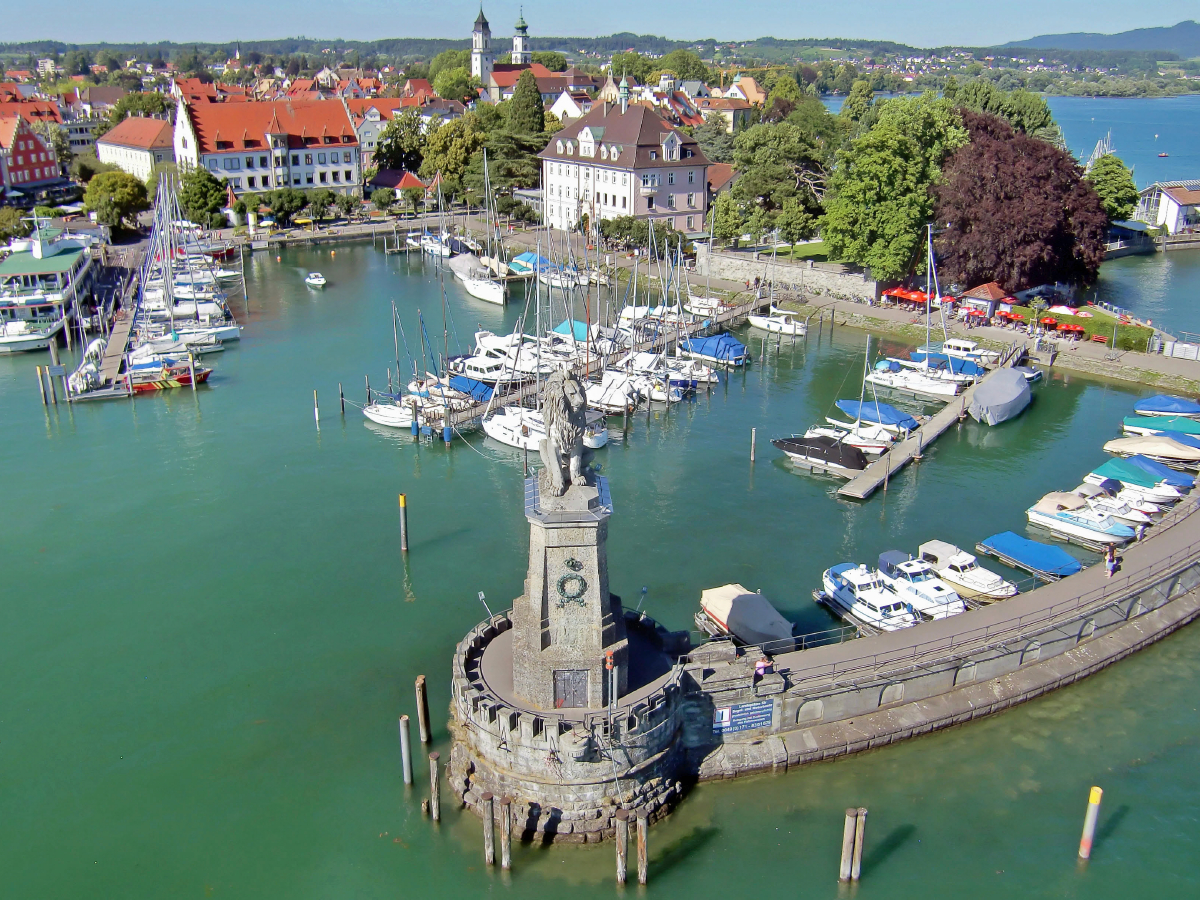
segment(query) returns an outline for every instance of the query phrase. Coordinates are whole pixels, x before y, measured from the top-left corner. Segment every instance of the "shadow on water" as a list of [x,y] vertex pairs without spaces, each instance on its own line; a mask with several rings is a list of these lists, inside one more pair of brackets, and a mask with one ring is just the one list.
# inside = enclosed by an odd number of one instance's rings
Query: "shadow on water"
[[685,862],[695,853],[705,848],[720,833],[720,829],[710,826],[693,829],[663,849],[661,853],[653,856],[650,863],[657,878],[668,871]]
[[887,859],[905,844],[910,841],[916,831],[916,825],[907,824],[896,827],[888,834],[863,857],[862,872],[865,875],[884,863]]
[[1093,843],[1093,848],[1098,850],[1117,830],[1130,811],[1129,805],[1123,803],[1109,816],[1097,830]]

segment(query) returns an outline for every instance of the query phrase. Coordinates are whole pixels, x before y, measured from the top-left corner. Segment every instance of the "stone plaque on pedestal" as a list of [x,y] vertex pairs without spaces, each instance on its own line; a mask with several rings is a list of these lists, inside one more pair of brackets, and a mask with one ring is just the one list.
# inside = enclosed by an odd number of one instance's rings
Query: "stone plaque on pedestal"
[[626,689],[628,670],[628,644],[620,602],[609,594],[606,548],[607,522],[612,510],[605,479],[593,475],[585,485],[572,484],[562,496],[553,496],[535,476],[526,479],[526,515],[530,525],[529,565],[524,594],[513,603],[513,685],[519,697],[539,708],[603,708],[611,702],[610,656],[616,672],[618,698]]

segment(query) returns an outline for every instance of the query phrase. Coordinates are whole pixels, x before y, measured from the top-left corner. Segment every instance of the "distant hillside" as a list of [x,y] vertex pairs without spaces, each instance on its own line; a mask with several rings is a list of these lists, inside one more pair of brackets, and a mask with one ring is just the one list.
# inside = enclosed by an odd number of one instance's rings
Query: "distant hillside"
[[1008,43],[1002,46],[1046,49],[1079,50],[1133,50],[1138,51],[1161,50],[1173,52],[1186,59],[1200,57],[1200,25],[1195,21],[1185,21],[1171,27],[1144,28],[1115,34],[1077,33],[1042,35],[1026,40]]

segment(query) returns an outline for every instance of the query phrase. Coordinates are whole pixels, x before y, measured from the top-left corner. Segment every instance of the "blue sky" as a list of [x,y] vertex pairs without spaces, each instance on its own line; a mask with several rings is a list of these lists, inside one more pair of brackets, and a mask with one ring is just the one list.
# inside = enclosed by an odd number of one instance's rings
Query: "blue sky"
[[[530,0],[523,4],[531,35],[597,35],[625,31],[683,39],[708,37],[746,39],[769,35],[784,38],[840,36],[894,40],[918,46],[949,44],[988,45],[1049,33],[1074,31],[1115,32],[1133,28],[1168,25],[1200,16],[1196,0],[1161,0],[1151,5],[1112,0],[856,0],[844,3],[734,2],[727,0],[692,0],[650,4],[637,0],[613,0],[583,7],[560,0]],[[284,4],[223,0],[175,4],[154,0],[117,0],[110,6],[118,15],[98,14],[104,3],[91,5],[87,14],[54,16],[30,14],[26,0],[0,0],[5,25],[0,40],[19,41],[48,38],[72,42],[121,41],[229,41],[287,37],[302,34],[310,37],[360,39],[387,37],[465,37],[478,10],[477,0],[444,0],[433,5],[382,0],[288,0]],[[485,2],[485,11],[497,36],[509,35],[520,4]]]

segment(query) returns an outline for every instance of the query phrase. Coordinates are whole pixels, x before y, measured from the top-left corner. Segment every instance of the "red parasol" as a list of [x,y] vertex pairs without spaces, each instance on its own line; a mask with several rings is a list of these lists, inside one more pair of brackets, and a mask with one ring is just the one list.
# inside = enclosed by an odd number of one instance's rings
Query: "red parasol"
[[1052,317],[1045,317],[1040,320],[1040,324],[1048,326],[1057,326],[1057,320]]
[[968,315],[979,317],[986,318],[986,313],[980,310],[972,308],[973,309],[968,310]]

